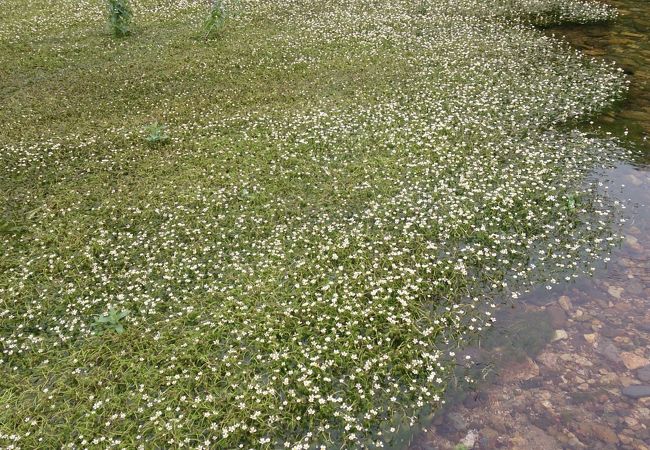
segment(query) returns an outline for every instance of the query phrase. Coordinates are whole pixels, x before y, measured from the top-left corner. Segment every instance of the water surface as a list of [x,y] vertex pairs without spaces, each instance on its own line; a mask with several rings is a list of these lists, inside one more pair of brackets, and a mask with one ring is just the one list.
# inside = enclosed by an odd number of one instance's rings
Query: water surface
[[598,268],[593,278],[583,277],[575,282],[548,291],[542,288],[511,307],[503,308],[497,329],[472,351],[479,362],[470,373],[481,382],[474,389],[463,387],[450,395],[449,405],[411,446],[420,449],[611,449],[650,449],[650,40],[650,2],[643,0],[611,0],[611,4],[619,9],[620,17],[615,23],[601,25],[555,27],[544,32],[567,40],[574,46],[592,57],[608,59],[623,68],[631,82],[628,99],[584,127],[602,135],[613,134],[634,151],[636,155],[603,173],[603,188],[626,204],[622,244],[612,253],[610,261]]

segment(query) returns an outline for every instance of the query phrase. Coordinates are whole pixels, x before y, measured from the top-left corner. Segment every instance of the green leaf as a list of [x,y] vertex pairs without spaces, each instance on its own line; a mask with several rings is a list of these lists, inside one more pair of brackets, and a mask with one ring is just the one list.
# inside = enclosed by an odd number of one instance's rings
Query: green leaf
[[576,201],[574,196],[572,195],[570,195],[567,200],[567,205],[568,209],[575,209],[576,205]]

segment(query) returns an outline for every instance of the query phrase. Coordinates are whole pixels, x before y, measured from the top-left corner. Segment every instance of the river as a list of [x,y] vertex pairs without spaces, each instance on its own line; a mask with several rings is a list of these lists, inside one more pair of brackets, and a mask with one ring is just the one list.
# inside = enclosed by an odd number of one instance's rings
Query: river
[[634,156],[605,172],[602,186],[625,204],[621,244],[591,278],[585,277],[549,291],[543,289],[528,296],[517,304],[503,309],[497,330],[472,351],[479,364],[470,372],[478,382],[469,389],[465,384],[450,394],[447,408],[433,417],[433,423],[411,443],[411,449],[518,449],[527,450],[582,449],[650,449],[650,56],[650,0],[610,0],[621,14],[615,22],[603,25],[554,27],[543,32],[565,40],[588,55],[613,61],[624,70],[631,82],[628,99],[583,127],[600,135],[613,134],[626,147],[634,149]]

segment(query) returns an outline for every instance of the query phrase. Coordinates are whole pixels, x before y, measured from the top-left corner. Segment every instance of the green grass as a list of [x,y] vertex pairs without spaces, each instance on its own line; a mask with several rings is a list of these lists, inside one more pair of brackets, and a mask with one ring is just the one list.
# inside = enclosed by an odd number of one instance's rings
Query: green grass
[[25,448],[92,447],[292,448],[386,446],[417,422],[427,405],[437,409],[454,369],[456,351],[491,326],[493,305],[539,284],[551,285],[591,268],[597,256],[615,241],[616,206],[599,192],[593,173],[621,153],[614,142],[556,128],[598,112],[622,96],[626,85],[615,68],[582,56],[527,25],[534,7],[548,7],[535,23],[557,20],[591,21],[613,17],[607,8],[571,2],[567,14],[552,13],[554,2],[429,2],[357,0],[290,3],[245,1],[217,37],[203,39],[208,2],[134,1],[130,36],[112,38],[100,2],[7,1],[0,15],[0,93],[2,97],[0,151],[0,445]]

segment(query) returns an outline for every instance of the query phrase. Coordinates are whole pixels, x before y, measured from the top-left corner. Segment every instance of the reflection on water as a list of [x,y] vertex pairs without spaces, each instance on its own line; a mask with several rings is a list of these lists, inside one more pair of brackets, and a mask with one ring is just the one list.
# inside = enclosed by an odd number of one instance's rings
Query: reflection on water
[[583,27],[560,27],[545,31],[563,37],[589,55],[613,60],[626,71],[631,81],[629,99],[594,122],[593,128],[612,133],[640,151],[635,158],[608,171],[603,182],[616,197],[627,201],[628,219],[623,229],[624,241],[612,255],[611,261],[592,277],[554,290],[534,293],[511,309],[506,308],[499,320],[501,328],[472,351],[478,363],[471,375],[482,380],[477,391],[462,390],[451,396],[448,408],[435,416],[433,424],[410,447],[414,449],[612,449],[650,450],[650,0],[610,0],[622,15],[614,24]]

